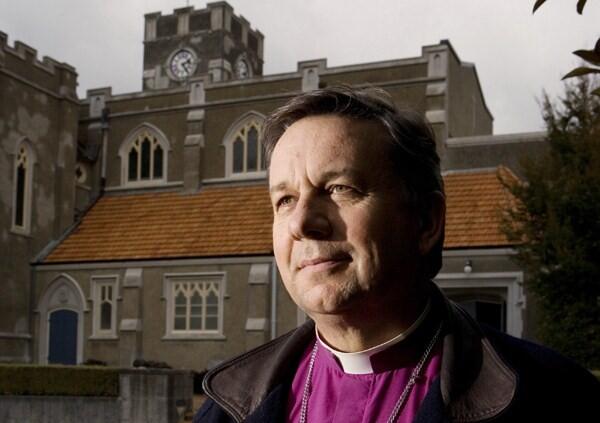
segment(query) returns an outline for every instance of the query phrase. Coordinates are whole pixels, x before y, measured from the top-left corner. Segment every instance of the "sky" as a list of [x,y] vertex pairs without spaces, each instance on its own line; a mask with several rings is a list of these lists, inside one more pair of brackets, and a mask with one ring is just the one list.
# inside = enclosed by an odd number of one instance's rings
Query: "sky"
[[[548,0],[533,16],[532,11],[534,0],[228,0],[237,15],[242,15],[264,34],[264,75],[296,71],[298,61],[327,58],[328,67],[420,56],[422,46],[436,44],[443,39],[449,39],[462,61],[475,64],[487,105],[494,117],[494,134],[544,130],[540,110],[540,100],[545,90],[554,99],[563,92],[562,76],[581,63],[571,52],[578,49],[592,49],[600,34],[600,1],[589,1],[582,16],[575,12],[576,0]],[[206,0],[0,0],[0,30],[8,34],[10,46],[16,39],[35,48],[39,57],[48,56],[76,67],[79,75],[78,95],[83,98],[87,89],[110,86],[115,94],[139,91],[142,87],[144,14],[158,11],[167,14],[188,4],[198,9],[206,7]]]

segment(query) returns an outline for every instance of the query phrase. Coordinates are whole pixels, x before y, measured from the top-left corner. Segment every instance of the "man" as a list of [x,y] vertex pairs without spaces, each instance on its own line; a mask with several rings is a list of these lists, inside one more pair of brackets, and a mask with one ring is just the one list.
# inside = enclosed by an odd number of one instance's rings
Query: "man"
[[273,113],[264,125],[263,142],[269,167],[269,189],[274,212],[273,233],[274,254],[285,286],[294,302],[313,319],[294,331],[211,370],[203,381],[209,399],[195,417],[195,422],[330,422],[555,421],[572,421],[583,415],[599,414],[594,400],[600,400],[600,384],[586,371],[549,350],[478,326],[465,312],[444,297],[431,281],[440,269],[444,230],[445,202],[439,162],[431,129],[416,113],[398,111],[380,91],[364,91],[340,87],[305,93]]

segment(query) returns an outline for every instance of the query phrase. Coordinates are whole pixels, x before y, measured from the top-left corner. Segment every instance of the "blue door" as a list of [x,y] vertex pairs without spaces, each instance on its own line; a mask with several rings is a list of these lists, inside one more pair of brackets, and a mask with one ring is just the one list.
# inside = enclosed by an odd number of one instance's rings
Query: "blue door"
[[49,331],[49,342],[48,363],[53,364],[77,364],[77,337],[78,315],[76,312],[64,309],[55,311],[50,314]]

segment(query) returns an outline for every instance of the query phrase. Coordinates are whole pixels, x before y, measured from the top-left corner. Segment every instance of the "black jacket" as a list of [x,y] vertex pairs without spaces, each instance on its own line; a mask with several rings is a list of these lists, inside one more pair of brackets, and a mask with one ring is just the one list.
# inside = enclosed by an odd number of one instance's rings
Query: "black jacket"
[[[445,297],[437,288],[433,288],[433,310],[438,310],[443,321],[443,353],[440,375],[433,384],[421,406],[415,422],[477,422],[482,421],[499,422],[600,422],[600,383],[589,372],[549,349],[478,325],[466,312]],[[309,322],[295,330],[253,350],[222,364],[208,373],[204,380],[204,388],[209,398],[194,417],[194,423],[269,422],[285,422],[287,398],[294,373],[303,351],[314,338],[314,323]]]

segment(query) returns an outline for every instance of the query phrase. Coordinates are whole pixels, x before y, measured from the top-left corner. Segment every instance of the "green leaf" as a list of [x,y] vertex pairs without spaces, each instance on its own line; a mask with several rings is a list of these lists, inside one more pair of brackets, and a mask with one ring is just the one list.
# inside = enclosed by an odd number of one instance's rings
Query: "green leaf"
[[600,66],[600,53],[598,53],[594,50],[578,50],[573,52],[573,54],[592,64]]
[[595,95],[600,97],[600,87],[598,88],[597,88],[592,91],[591,90],[591,94]]
[[544,4],[546,0],[537,0],[535,4],[534,5],[532,13],[535,13],[538,8],[543,4]]
[[536,305],[540,315],[536,332],[547,345],[554,345],[589,368],[600,369],[600,331],[598,282],[600,278],[600,242],[600,170],[600,145],[598,134],[600,122],[600,98],[589,93],[595,88],[600,95],[599,85],[591,78],[579,78],[575,83],[565,84],[565,94],[553,102],[544,94],[543,115],[547,131],[547,150],[524,160],[520,167],[523,183],[508,191],[516,198],[513,203],[507,203],[501,229],[517,251],[516,257],[527,274],[526,285],[539,301]]
[[564,76],[563,76],[562,80],[569,78],[581,76],[592,73],[596,73],[600,74],[600,69],[596,69],[585,67],[579,67],[575,69],[574,69]]
[[582,14],[584,8],[587,0],[579,0],[577,4],[577,12],[580,14]]

